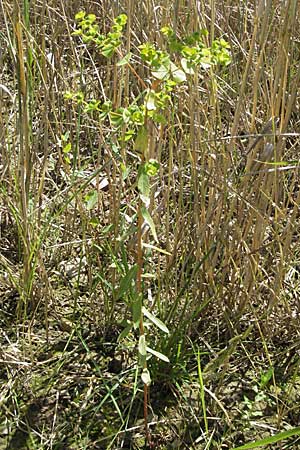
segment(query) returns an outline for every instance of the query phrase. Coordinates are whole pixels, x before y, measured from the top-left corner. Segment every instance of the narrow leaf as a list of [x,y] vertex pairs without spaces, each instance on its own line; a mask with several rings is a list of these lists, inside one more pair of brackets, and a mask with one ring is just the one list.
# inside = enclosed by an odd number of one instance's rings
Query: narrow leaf
[[126,337],[127,337],[130,332],[132,328],[132,324],[129,325],[125,328],[124,329],[120,334],[118,338],[118,342],[120,342]]
[[139,172],[138,181],[138,187],[139,191],[144,197],[149,198],[150,194],[150,188],[149,177],[142,166],[141,169]]
[[149,311],[144,307],[142,307],[142,311],[145,316],[156,326],[160,329],[167,334],[169,334],[169,331],[167,327],[161,320],[156,317]]
[[264,447],[267,445],[281,441],[295,435],[300,435],[300,427],[296,427],[298,428],[293,428],[287,431],[282,432],[272,436],[253,442],[243,445],[239,447],[232,448],[231,450],[242,450],[255,449],[258,447]]
[[151,353],[152,354],[163,361],[168,363],[170,362],[169,358],[165,355],[147,346],[146,348],[147,352]]
[[145,336],[144,334],[139,337],[138,351],[141,356],[146,356],[147,352],[146,341]]
[[143,217],[145,221],[149,226],[151,230],[153,236],[156,242],[158,242],[157,234],[156,231],[154,222],[149,212],[145,207],[146,206],[142,206],[141,211]]
[[171,256],[171,253],[165,250],[153,245],[147,243],[143,243],[143,247],[147,248],[152,249],[166,255]]
[[130,51],[129,53],[124,56],[116,65],[118,66],[122,66],[128,64],[130,61],[132,54]]
[[140,295],[138,295],[136,299],[132,302],[132,313],[134,325],[135,328],[138,328],[140,323],[142,308],[142,296]]
[[132,280],[136,277],[137,269],[137,265],[134,265],[126,274],[122,279],[120,283],[120,286],[117,295],[116,300],[119,300],[128,290],[131,286],[131,284]]
[[148,387],[151,383],[151,378],[149,370],[145,368],[146,369],[143,369],[141,376],[141,378],[144,384],[146,384]]

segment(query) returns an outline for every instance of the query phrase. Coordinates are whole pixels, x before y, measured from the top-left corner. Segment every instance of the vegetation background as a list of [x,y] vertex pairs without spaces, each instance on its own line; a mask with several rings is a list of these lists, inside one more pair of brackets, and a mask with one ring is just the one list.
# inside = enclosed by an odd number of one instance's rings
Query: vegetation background
[[[132,320],[133,284],[132,272],[137,256],[137,214],[139,201],[136,180],[140,158],[133,140],[125,141],[109,122],[100,121],[98,111],[87,112],[80,103],[66,101],[65,92],[82,92],[85,98],[111,101],[116,110],[142,97],[141,79],[146,87],[155,81],[139,55],[138,46],[146,42],[155,43],[158,49],[166,50],[167,44],[160,30],[167,25],[179,39],[205,28],[204,43],[209,47],[215,38],[223,38],[230,44],[231,64],[200,69],[174,90],[162,124],[149,124],[149,152],[159,163],[159,171],[151,180],[150,212],[157,235],[157,244],[145,224],[142,229],[144,248],[142,293],[151,320],[145,319],[147,343],[160,354],[147,361],[152,380],[149,391],[148,420],[154,449],[229,449],[266,437],[265,448],[299,449],[299,404],[299,301],[300,297],[299,258],[299,144],[300,20],[298,0],[233,1],[197,0],[126,1],[0,0],[0,105],[1,109],[0,240],[0,449],[138,449],[146,447],[143,419],[143,384],[137,362],[138,328],[126,329]],[[100,33],[108,33],[115,17],[126,12],[128,19],[119,53],[107,59],[94,46],[84,43],[80,36],[74,36],[75,16],[80,10],[95,14]],[[121,56],[130,52],[134,55],[129,64],[118,65]],[[286,430],[276,443],[268,438]],[[164,323],[170,333],[162,332]]]

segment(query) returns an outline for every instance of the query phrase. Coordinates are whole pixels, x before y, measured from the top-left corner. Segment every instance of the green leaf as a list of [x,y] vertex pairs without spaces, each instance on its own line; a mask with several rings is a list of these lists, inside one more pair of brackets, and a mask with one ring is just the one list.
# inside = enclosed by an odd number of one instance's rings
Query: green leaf
[[149,161],[145,163],[145,172],[150,176],[155,176],[157,173],[159,169],[160,165],[158,161],[154,159],[150,159]]
[[151,353],[152,354],[163,361],[168,363],[170,362],[169,358],[165,355],[147,346],[146,348],[147,352]]
[[153,236],[156,242],[158,242],[158,239],[156,231],[154,222],[149,212],[145,207],[146,206],[142,206],[141,211],[143,217],[145,221],[149,226],[151,230]]
[[128,130],[125,133],[124,138],[124,142],[126,142],[130,141],[135,134],[135,130],[130,130],[132,129]]
[[149,370],[146,368],[144,368],[141,375],[141,378],[144,384],[148,386],[151,384],[151,378]]
[[115,65],[120,66],[127,65],[130,61],[132,54],[131,52],[128,53]]
[[69,138],[70,134],[70,131],[69,130],[67,131],[62,135],[61,134],[61,139],[63,142],[67,142]]
[[124,123],[128,123],[130,121],[131,117],[131,112],[127,109],[129,108],[123,108],[123,110],[122,114]]
[[139,326],[140,321],[141,317],[142,307],[142,297],[141,295],[137,295],[134,301],[133,300],[131,305],[132,309],[132,315],[133,319],[134,327],[136,330]]
[[85,195],[85,198],[86,206],[88,210],[92,210],[97,203],[98,201],[98,194],[96,190],[94,190]]
[[166,64],[163,64],[153,71],[152,69],[152,75],[156,78],[160,80],[166,80],[170,77],[169,64],[165,65]]
[[75,16],[75,20],[79,21],[84,19],[84,18],[86,14],[84,11],[79,11]]
[[146,317],[156,326],[160,329],[167,334],[169,334],[169,331],[166,325],[158,318],[151,313],[143,306],[142,308],[142,312],[144,315]]
[[140,127],[135,141],[134,148],[137,151],[142,154],[145,154],[147,150],[148,146],[148,131],[146,127],[145,126],[141,126],[143,127]]
[[162,114],[156,113],[155,112],[152,116],[152,120],[156,122],[157,123],[162,124],[166,124],[167,122],[166,118]]
[[120,108],[116,111],[111,111],[110,114],[110,118],[112,126],[117,127],[118,127],[123,124],[123,108]]
[[213,62],[212,59],[212,55],[210,49],[202,49],[201,57],[200,62],[201,67],[206,70],[207,69],[208,69],[212,66]]
[[118,342],[122,341],[123,339],[127,337],[130,332],[132,328],[132,324],[129,324],[120,334],[118,338]]
[[96,18],[95,14],[89,14],[85,17],[85,21],[89,22],[91,24],[95,22]]
[[129,175],[130,173],[130,167],[126,167],[123,163],[120,163],[120,166],[122,174],[122,180],[125,181]]
[[98,101],[94,99],[91,99],[86,105],[84,109],[84,112],[89,113],[87,112],[99,111],[99,107],[100,101]]
[[[112,32],[114,33],[118,33],[122,32],[122,26],[118,24],[115,23],[112,27]],[[112,36],[112,33],[109,33],[109,36]],[[119,38],[119,33],[118,36]]]
[[295,435],[300,435],[300,427],[296,427],[298,428],[293,428],[287,431],[282,432],[277,434],[276,435],[265,438],[264,439],[249,443],[239,447],[235,447],[230,450],[242,450],[255,449],[258,447],[264,447],[267,445],[281,441]]
[[179,68],[173,63],[171,61],[171,71],[173,80],[178,83],[182,83],[182,82],[186,81],[186,75],[184,71]]
[[228,42],[221,38],[219,41],[220,44],[222,48],[230,49],[230,44]]
[[96,217],[92,217],[89,223],[95,228],[99,225],[100,222],[98,218]]
[[144,197],[149,198],[150,194],[150,188],[149,177],[145,171],[143,166],[141,167],[140,168],[138,178],[138,189],[139,191]]
[[121,14],[116,18],[114,20],[115,23],[120,25],[122,26],[126,25],[127,21],[127,15],[125,14]]
[[181,61],[181,65],[185,73],[186,73],[190,75],[194,75],[195,72],[194,71],[192,64],[186,58],[182,58]]
[[146,347],[147,349],[146,343],[146,339],[144,334],[142,334],[139,338],[138,350],[140,355],[144,357],[145,355],[146,357],[147,353]]
[[65,153],[65,154],[70,152],[72,148],[72,144],[70,142],[65,146],[63,148],[63,153]]
[[147,42],[137,47],[139,48],[142,60],[149,62],[153,61],[157,56],[157,52],[154,45],[148,42]]
[[68,91],[67,90],[64,94],[64,99],[67,100],[73,100],[74,96],[74,94],[72,92]]
[[299,162],[299,160],[283,161],[272,161],[274,162],[268,161],[260,161],[258,160],[256,161],[261,162],[266,165],[275,166],[287,166],[293,164],[298,164]]
[[263,373],[261,376],[260,384],[260,388],[264,388],[266,386],[273,376],[274,372],[274,368],[272,367],[270,367],[267,372]]
[[74,100],[79,104],[82,104],[84,100],[84,96],[83,92],[79,91],[77,92],[76,92],[74,96]]
[[143,247],[147,248],[152,249],[166,255],[170,256],[173,255],[169,252],[156,246],[146,243],[143,243]]
[[155,102],[156,98],[155,93],[154,91],[150,90],[147,95],[146,97],[146,101],[145,105],[147,110],[151,111],[152,110],[156,110],[157,108]]
[[120,283],[120,285],[116,298],[116,300],[119,300],[128,290],[131,286],[132,280],[135,279],[137,272],[137,266],[135,263],[135,265],[131,267],[131,268],[122,279]]
[[189,62],[192,62],[196,58],[199,51],[197,48],[198,47],[194,47],[184,46],[181,51],[182,56],[188,58]]
[[116,46],[116,45],[109,43],[107,44],[106,44],[102,47],[101,52],[104,57],[108,58],[112,56],[115,50]]
[[163,26],[165,27],[162,27],[160,31],[161,31],[162,34],[168,37],[174,36],[175,33],[174,32],[172,28],[168,26]]

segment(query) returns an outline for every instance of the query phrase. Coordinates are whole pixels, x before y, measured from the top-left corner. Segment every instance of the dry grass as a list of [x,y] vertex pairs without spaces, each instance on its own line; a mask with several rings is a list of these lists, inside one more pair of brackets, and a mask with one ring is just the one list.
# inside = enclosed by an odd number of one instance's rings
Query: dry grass
[[[142,92],[149,74],[137,57],[130,67],[117,65],[117,56],[107,60],[72,34],[75,14],[80,10],[96,13],[101,32],[107,33],[114,17],[125,11],[129,19],[121,52],[136,51],[138,45],[149,40],[164,49],[165,43],[158,30],[168,24],[181,37],[202,28],[208,29],[207,44],[222,36],[231,44],[232,64],[227,68],[217,68],[191,77],[186,87],[178,87],[163,127],[151,126],[149,154],[160,162],[160,171],[152,186],[151,210],[159,238],[159,246],[168,253],[144,252],[145,272],[152,277],[144,279],[143,288],[149,309],[166,323],[171,331],[167,339],[149,329],[149,341],[172,360],[169,365],[151,360],[153,417],[149,417],[157,448],[226,449],[299,424],[298,387],[299,347],[299,150],[299,6],[297,0],[251,2],[173,2],[51,1],[0,2],[1,33],[0,132],[1,151],[0,202],[0,312],[2,349],[0,353],[0,448],[65,449],[143,448],[140,381],[135,368],[136,336],[130,335],[124,343],[117,343],[122,319],[131,319],[127,298],[118,298],[119,284],[136,260],[136,218],[138,203],[135,182],[138,160],[132,144],[120,144],[111,126],[63,99],[66,91],[82,90],[87,98],[112,101],[115,109],[130,103]],[[274,369],[265,387],[260,379],[270,368]],[[255,396],[257,388],[263,394],[259,404]],[[199,401],[198,392],[204,391],[205,403]],[[152,244],[150,233],[146,230],[144,239]],[[131,169],[126,179],[121,167]],[[90,195],[96,196],[94,204],[89,203]]]

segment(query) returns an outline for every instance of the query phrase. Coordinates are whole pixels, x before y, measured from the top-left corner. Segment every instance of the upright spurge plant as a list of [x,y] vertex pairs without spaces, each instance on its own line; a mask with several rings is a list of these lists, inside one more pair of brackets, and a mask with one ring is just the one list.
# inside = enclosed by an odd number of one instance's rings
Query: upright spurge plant
[[[206,30],[199,31],[180,40],[171,28],[166,26],[160,30],[165,39],[165,49],[159,49],[154,43],[146,42],[139,46],[137,56],[131,53],[123,54],[122,47],[123,32],[127,22],[127,17],[124,13],[114,19],[111,30],[106,34],[101,34],[94,14],[87,14],[82,10],[75,16],[76,30],[73,34],[80,37],[85,44],[94,46],[104,58],[118,58],[117,67],[127,66],[133,77],[142,89],[141,93],[132,100],[130,104],[124,98],[124,105],[115,109],[112,101],[105,99],[85,98],[84,92],[66,92],[64,98],[82,106],[84,113],[98,114],[99,120],[110,125],[110,133],[125,151],[134,156],[131,169],[126,166],[128,158],[119,157],[120,178],[126,179],[126,175],[130,169],[136,173],[137,198],[136,219],[137,223],[135,262],[121,281],[117,294],[118,299],[124,299],[127,294],[130,299],[129,304],[132,314],[132,319],[121,334],[120,339],[124,339],[132,329],[139,329],[138,353],[142,379],[144,386],[144,412],[146,439],[150,444],[150,436],[148,428],[148,387],[152,381],[147,366],[148,358],[153,355],[168,363],[168,357],[147,345],[146,326],[149,321],[162,332],[168,334],[168,327],[147,308],[144,302],[143,272],[145,263],[144,249],[165,253],[167,252],[160,248],[156,228],[151,212],[153,208],[153,195],[151,191],[151,179],[156,176],[160,168],[160,163],[153,147],[156,131],[164,127],[166,110],[175,108],[173,100],[179,89],[188,84],[187,78],[195,75],[196,71],[209,71],[217,64],[227,66],[230,62],[229,44],[223,39],[214,40],[211,47],[206,46],[203,39],[207,34]],[[147,67],[148,79],[142,79],[138,74],[139,68],[135,61],[141,61]],[[152,232],[153,244],[146,242],[145,226]]]

